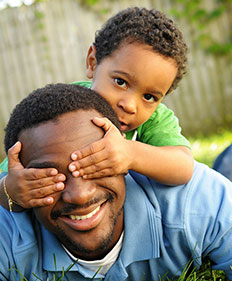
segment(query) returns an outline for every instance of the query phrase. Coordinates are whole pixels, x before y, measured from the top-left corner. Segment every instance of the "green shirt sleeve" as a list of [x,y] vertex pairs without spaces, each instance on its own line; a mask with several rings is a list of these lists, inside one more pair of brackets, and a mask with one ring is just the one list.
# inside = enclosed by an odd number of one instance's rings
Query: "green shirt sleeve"
[[7,174],[8,170],[8,158],[6,157],[0,165],[0,172],[6,172]]
[[79,85],[87,88],[91,88],[91,86],[92,82],[90,81],[74,81],[76,82],[72,82],[72,84]]
[[[137,140],[138,141],[149,144],[155,146],[185,146],[191,148],[189,141],[181,134],[181,128],[179,124],[178,118],[175,116],[173,111],[167,108],[164,104],[160,104],[152,115],[147,121],[137,128],[138,133]],[[133,135],[133,131],[126,133],[127,139],[131,139]]]

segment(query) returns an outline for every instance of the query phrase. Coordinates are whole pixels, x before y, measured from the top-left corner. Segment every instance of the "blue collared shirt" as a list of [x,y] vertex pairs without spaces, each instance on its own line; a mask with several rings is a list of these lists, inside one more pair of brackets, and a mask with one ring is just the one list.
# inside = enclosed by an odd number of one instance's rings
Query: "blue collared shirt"
[[[232,281],[232,271],[230,267],[232,263],[232,183],[224,177],[202,164],[195,162],[194,175],[188,184],[174,187],[165,186],[133,172],[126,177],[127,191],[126,200],[124,208],[124,237],[122,249],[117,260],[107,273],[105,280],[114,281],[131,280],[135,281],[148,280],[157,280],[164,275],[170,278],[179,275],[189,261],[193,259],[193,266],[201,264],[202,257],[209,256],[214,264],[213,268],[224,270]],[[57,270],[57,277],[73,262],[53,234],[40,225],[30,210],[20,213],[11,213],[0,207],[0,280],[20,280],[14,270],[8,271],[13,265],[17,265],[18,270],[30,281],[36,280],[33,273],[43,280],[51,279]],[[77,264],[72,267],[62,280],[88,280],[93,277],[93,273]],[[94,280],[105,279],[99,273]],[[54,260],[54,254],[56,259],[56,266]]]

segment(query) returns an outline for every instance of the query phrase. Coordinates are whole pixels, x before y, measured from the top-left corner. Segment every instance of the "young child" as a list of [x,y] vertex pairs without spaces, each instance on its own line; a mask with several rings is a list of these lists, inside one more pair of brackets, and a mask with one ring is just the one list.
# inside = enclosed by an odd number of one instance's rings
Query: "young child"
[[[100,31],[96,33],[95,40],[88,52],[86,62],[87,77],[93,82],[81,82],[77,83],[91,88],[100,93],[113,107],[121,124],[121,130],[126,134],[126,138],[122,137],[118,130],[107,120],[103,118],[96,118],[92,121],[98,126],[102,127],[105,132],[105,137],[101,140],[73,153],[70,162],[69,169],[75,177],[81,176],[88,178],[107,176],[124,173],[130,169],[145,175],[157,181],[170,185],[186,184],[191,177],[193,169],[193,159],[188,141],[182,136],[178,121],[171,110],[161,103],[164,97],[175,89],[185,72],[187,47],[181,33],[172,21],[159,11],[135,7],[123,10],[108,20]],[[61,174],[55,169],[25,169],[18,160],[21,147],[21,143],[16,143],[8,152],[9,161],[8,166],[9,172],[6,178],[5,185],[11,198],[24,208],[49,205],[53,202],[52,193],[62,190],[65,186],[65,176]]]

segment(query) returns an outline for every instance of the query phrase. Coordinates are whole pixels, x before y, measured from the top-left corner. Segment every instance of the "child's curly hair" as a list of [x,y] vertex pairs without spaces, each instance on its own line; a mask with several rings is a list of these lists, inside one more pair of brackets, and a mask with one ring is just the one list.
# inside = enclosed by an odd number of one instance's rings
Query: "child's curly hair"
[[137,42],[150,45],[157,53],[175,60],[178,69],[176,77],[168,92],[175,89],[178,83],[182,78],[184,73],[186,72],[187,56],[187,46],[183,39],[183,35],[171,19],[167,18],[163,13],[154,9],[149,10],[145,8],[133,7],[121,11],[107,21],[100,30],[96,32],[94,44],[96,48],[96,57],[98,65],[101,61],[101,60],[110,55],[125,41],[130,43]]

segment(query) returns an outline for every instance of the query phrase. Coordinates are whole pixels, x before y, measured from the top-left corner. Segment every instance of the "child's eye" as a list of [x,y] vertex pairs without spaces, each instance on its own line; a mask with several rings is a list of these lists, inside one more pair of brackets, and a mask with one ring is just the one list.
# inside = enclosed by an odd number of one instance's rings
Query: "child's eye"
[[158,98],[157,97],[150,94],[144,94],[144,99],[149,102],[152,103],[153,102],[157,102],[158,100]]
[[127,88],[127,83],[124,79],[120,78],[115,78],[114,80],[118,86],[125,88]]

